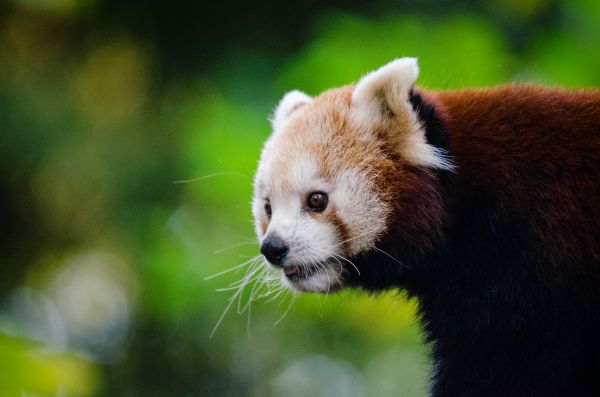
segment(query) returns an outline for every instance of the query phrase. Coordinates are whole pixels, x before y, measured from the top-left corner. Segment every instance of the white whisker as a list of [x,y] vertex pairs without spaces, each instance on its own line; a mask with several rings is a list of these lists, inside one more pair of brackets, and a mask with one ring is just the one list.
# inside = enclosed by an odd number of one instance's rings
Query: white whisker
[[218,172],[220,173],[215,173],[195,178],[183,180],[180,180],[172,181],[173,184],[189,183],[207,179],[212,178],[218,176],[240,176],[252,179],[251,177],[245,174],[233,172]]
[[359,269],[358,268],[352,261],[340,254],[332,253],[334,257],[338,257],[343,260],[347,262],[352,265],[357,272],[360,277],[360,273],[361,274]]
[[236,290],[233,294],[228,300],[229,302],[222,314],[218,320],[210,335],[211,339],[215,333],[225,316],[229,311],[231,307],[236,300],[238,301],[238,313],[241,302],[243,292],[246,286],[249,283],[256,280],[258,272],[261,270],[261,266],[257,266],[260,255],[251,260],[244,263],[245,264],[250,264],[243,278],[240,280],[229,285],[231,286],[220,290]]
[[383,250],[377,247],[372,247],[376,250],[384,254],[402,266],[404,266],[406,265],[394,257],[390,254]]
[[276,294],[265,302],[265,303],[269,303],[272,302],[278,298],[288,290],[284,287],[282,287]]
[[336,247],[345,243],[365,236],[372,233],[373,232],[369,231],[353,237],[342,241],[332,246],[332,247]]
[[239,294],[241,293],[242,289],[238,289],[228,300],[229,302],[225,309],[218,320],[210,335],[210,338],[212,338],[221,323],[226,315]]
[[220,276],[227,273],[243,268],[243,267],[248,265],[252,262],[257,260],[260,259],[261,255],[257,255],[244,262],[240,264],[212,275],[205,277],[204,280],[209,280]]
[[248,245],[255,245],[258,243],[255,241],[248,241],[246,242],[241,242],[232,246],[231,246],[214,251],[213,254],[219,254],[224,252],[241,246]]
[[282,315],[273,325],[273,327],[277,326],[287,315],[295,302],[296,298],[296,294],[292,293],[289,305],[288,306],[288,307]]

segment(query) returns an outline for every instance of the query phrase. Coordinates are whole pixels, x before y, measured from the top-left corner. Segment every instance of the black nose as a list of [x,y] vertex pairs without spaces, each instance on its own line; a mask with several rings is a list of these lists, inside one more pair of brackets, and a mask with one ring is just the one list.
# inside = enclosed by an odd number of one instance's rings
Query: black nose
[[261,250],[260,252],[264,255],[269,262],[276,266],[280,266],[283,260],[288,252],[288,247],[282,239],[276,235],[271,234],[266,237],[262,243]]

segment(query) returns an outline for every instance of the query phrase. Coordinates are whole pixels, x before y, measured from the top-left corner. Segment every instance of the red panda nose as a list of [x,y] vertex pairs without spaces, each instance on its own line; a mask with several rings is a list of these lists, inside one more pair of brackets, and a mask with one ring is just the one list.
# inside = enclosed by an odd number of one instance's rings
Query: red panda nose
[[288,252],[288,248],[284,241],[281,238],[274,234],[270,234],[263,240],[260,251],[270,263],[276,266],[281,266],[284,259]]

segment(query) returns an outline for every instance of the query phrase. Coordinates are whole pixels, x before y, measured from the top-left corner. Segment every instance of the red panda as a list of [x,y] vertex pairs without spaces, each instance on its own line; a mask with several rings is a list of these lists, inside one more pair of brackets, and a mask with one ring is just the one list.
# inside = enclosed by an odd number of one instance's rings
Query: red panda
[[272,117],[273,132],[263,150],[254,185],[253,213],[262,253],[271,265],[281,269],[283,282],[298,290],[324,293],[348,287],[373,291],[400,288],[418,299],[420,318],[433,359],[432,396],[535,396],[600,395],[600,89],[569,90],[512,84],[495,88],[436,92],[415,87],[419,66],[414,58],[400,58],[363,77],[357,84],[330,90],[314,98],[295,90],[284,96]]

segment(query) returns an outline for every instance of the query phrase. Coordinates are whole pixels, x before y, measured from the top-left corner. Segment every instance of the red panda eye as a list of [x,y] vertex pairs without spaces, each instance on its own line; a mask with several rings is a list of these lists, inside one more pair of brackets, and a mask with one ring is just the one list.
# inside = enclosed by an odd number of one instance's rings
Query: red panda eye
[[326,207],[328,202],[328,197],[326,193],[322,192],[314,192],[309,194],[307,201],[307,209],[311,211],[319,212],[324,211]]
[[270,220],[272,214],[272,210],[271,205],[269,201],[266,201],[264,204],[264,209],[267,216]]

